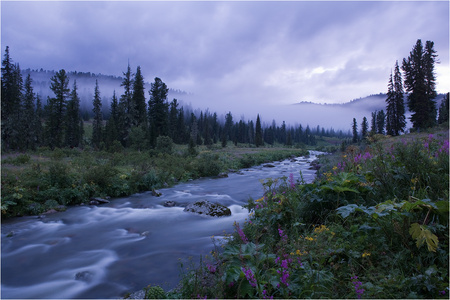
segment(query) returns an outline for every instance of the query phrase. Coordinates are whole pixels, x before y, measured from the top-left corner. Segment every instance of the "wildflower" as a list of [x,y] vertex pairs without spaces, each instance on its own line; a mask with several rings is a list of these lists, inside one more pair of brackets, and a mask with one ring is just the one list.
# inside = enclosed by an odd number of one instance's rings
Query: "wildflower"
[[242,241],[246,244],[249,242],[243,231],[239,226],[239,224],[236,224],[236,228],[239,235]]
[[256,287],[257,286],[257,282],[251,269],[249,268],[243,267],[242,270],[246,278],[249,282],[252,287]]
[[289,178],[290,188],[293,189],[295,188],[294,176],[293,173],[290,173]]
[[370,256],[372,254],[370,252],[364,251],[364,253],[362,255],[363,258]]
[[288,235],[284,234],[283,230],[279,227],[278,229],[279,235],[280,236],[282,241],[287,241],[287,236]]
[[316,240],[314,238],[310,237],[306,236],[308,237],[305,237],[306,240],[312,241]]
[[317,226],[314,230],[314,233],[318,234],[323,232],[325,231],[329,231],[329,230],[326,226],[322,224],[322,226],[321,224],[318,228]]
[[208,264],[207,263],[207,268],[210,273],[215,273],[217,269],[216,268],[215,266]]
[[365,290],[360,288],[362,284],[362,282],[356,280],[359,278],[356,276],[352,276],[351,279],[354,280],[352,283],[354,285],[355,291],[357,295],[357,298],[360,299],[363,294]]
[[268,297],[267,294],[267,290],[263,290],[262,294],[263,292],[263,299],[273,299],[273,296]]
[[446,291],[444,290],[440,291],[439,290],[439,295],[443,296],[444,295],[446,294]]

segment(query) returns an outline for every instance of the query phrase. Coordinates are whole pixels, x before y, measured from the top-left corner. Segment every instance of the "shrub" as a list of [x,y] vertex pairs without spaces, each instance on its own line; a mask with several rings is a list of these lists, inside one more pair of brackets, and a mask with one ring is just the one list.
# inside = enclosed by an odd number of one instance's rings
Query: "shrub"
[[174,144],[171,138],[167,136],[158,136],[156,140],[156,150],[160,153],[173,154]]

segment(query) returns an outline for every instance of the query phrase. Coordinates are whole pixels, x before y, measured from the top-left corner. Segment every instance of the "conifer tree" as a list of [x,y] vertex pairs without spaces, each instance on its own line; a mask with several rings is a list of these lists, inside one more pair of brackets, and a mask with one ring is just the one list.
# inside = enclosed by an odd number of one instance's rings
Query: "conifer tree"
[[43,129],[42,124],[43,114],[42,107],[42,103],[41,99],[39,95],[36,95],[36,107],[34,123],[35,129],[35,142],[36,146],[39,146],[43,144]]
[[119,106],[115,91],[113,93],[112,100],[110,106],[110,116],[106,124],[105,132],[105,136],[106,146],[109,147],[113,146],[115,140],[116,141],[120,141],[120,136],[118,128],[120,120],[119,111]]
[[145,128],[147,125],[147,113],[145,95],[144,88],[144,79],[142,75],[140,66],[138,66],[135,75],[133,82],[132,102],[134,107],[133,106],[132,126],[138,126],[143,125]]
[[434,65],[436,58],[436,52],[433,48],[435,43],[427,41],[424,50],[421,40],[418,39],[409,56],[403,59],[402,68],[404,72],[405,81],[404,79],[405,90],[409,93],[407,102],[409,109],[412,113],[411,120],[415,129],[426,128],[434,125],[436,121],[436,107],[433,100],[436,96],[435,87]]
[[391,72],[388,85],[388,89],[386,101],[387,105],[386,110],[386,131],[388,135],[396,135],[394,134],[396,119],[396,114],[394,86],[392,72]]
[[150,144],[155,147],[156,144],[156,138],[159,136],[168,136],[168,105],[167,101],[168,89],[166,84],[159,78],[155,77],[154,83],[151,83],[151,88],[149,92],[150,98],[148,102],[148,110],[150,130]]
[[120,123],[118,127],[120,131],[121,140],[122,146],[127,146],[129,143],[129,136],[130,130],[132,126],[134,113],[134,108],[132,98],[132,83],[133,85],[131,70],[130,66],[128,63],[127,72],[123,73],[124,78],[121,84],[124,88],[124,94],[121,95],[119,103],[119,109]]
[[402,80],[402,77],[398,63],[398,61],[396,61],[394,72],[394,94],[395,112],[396,118],[395,116],[394,131],[394,135],[399,136],[400,132],[404,132],[406,125],[405,109],[404,100],[404,92]]
[[103,120],[102,113],[102,105],[98,83],[98,80],[96,80],[93,102],[93,111],[94,115],[92,127],[92,144],[95,148],[99,149],[101,147],[101,143],[103,138],[102,129],[102,124]]
[[353,143],[357,143],[358,141],[358,132],[356,118],[353,118],[353,123],[352,127],[353,137],[352,141]]
[[25,83],[25,93],[23,99],[23,106],[22,104],[23,113],[21,118],[20,127],[21,132],[20,133],[21,139],[22,141],[20,149],[24,150],[29,149],[35,149],[36,144],[35,119],[35,109],[34,104],[35,100],[35,96],[32,85],[32,80],[30,74],[28,74]]
[[380,134],[385,134],[385,121],[386,117],[384,111],[382,110],[377,113],[376,121],[377,119],[377,133]]
[[46,134],[48,143],[51,149],[54,149],[56,147],[61,147],[63,144],[63,137],[65,126],[64,120],[65,116],[67,100],[70,89],[68,87],[69,79],[64,69],[62,69],[54,75],[51,79],[51,84],[50,88],[56,96],[53,98],[49,98],[47,105],[47,113]]
[[367,137],[368,133],[368,121],[366,117],[364,115],[363,120],[361,124],[361,138],[364,139]]
[[255,129],[255,145],[256,147],[263,146],[264,144],[263,138],[262,131],[261,123],[259,114],[258,113],[257,117]]
[[170,102],[169,117],[169,121],[168,119],[169,125],[169,137],[171,137],[174,142],[177,143],[178,141],[177,133],[178,119],[178,112],[179,114],[178,107],[179,103],[178,103],[177,99],[173,99],[171,103]]
[[447,93],[444,97],[439,108],[438,124],[443,124],[441,123],[449,122],[449,93]]
[[65,141],[66,146],[73,147],[71,148],[80,146],[82,138],[81,129],[81,120],[82,122],[80,111],[80,99],[78,95],[78,89],[77,84],[75,79],[74,81],[73,88],[70,94],[69,99],[67,103],[66,122]]
[[372,135],[377,133],[377,111],[375,111],[371,113],[372,118],[371,119],[371,123],[370,134]]

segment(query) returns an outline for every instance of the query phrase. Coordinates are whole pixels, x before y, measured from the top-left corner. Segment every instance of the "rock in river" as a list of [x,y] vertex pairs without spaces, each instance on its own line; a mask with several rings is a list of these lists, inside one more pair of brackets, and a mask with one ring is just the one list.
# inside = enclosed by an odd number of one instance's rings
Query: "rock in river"
[[223,205],[215,203],[212,203],[206,200],[199,200],[186,206],[185,210],[183,211],[189,212],[193,212],[199,214],[203,214],[216,217],[227,216],[231,215],[231,212],[229,208]]

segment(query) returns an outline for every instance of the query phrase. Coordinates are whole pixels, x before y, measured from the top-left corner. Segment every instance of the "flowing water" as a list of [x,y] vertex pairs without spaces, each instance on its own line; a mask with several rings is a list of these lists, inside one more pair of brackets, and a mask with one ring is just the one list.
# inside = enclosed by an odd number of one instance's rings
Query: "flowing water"
[[[63,212],[48,215],[42,219],[35,217],[25,217],[4,221],[1,226],[1,298],[120,298],[127,292],[131,292],[141,289],[149,284],[160,285],[166,289],[174,288],[179,280],[180,259],[186,260],[190,256],[197,262],[200,256],[207,254],[213,249],[212,236],[219,240],[225,232],[232,233],[234,221],[242,224],[248,216],[248,210],[241,208],[251,196],[255,200],[263,195],[263,187],[259,179],[276,178],[293,174],[295,179],[299,179],[301,170],[305,182],[312,182],[316,172],[309,169],[310,163],[320,153],[311,151],[310,157],[300,157],[293,161],[287,160],[274,163],[272,168],[259,166],[243,170],[238,173],[230,173],[228,178],[206,178],[183,183],[170,188],[160,190],[163,196],[155,197],[149,192],[136,194],[129,197],[114,199],[108,204],[96,206],[82,206],[72,207]],[[183,208],[188,203],[203,199],[228,206],[232,212],[232,216],[216,218],[183,212]],[[163,207],[164,201],[174,201],[177,205],[173,207]]]

